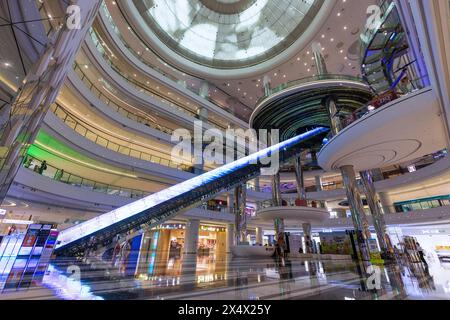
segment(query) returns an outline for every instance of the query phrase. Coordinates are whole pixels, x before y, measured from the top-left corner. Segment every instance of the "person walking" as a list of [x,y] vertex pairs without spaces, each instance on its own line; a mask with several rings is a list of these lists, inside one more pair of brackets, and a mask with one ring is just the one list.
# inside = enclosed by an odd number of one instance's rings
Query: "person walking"
[[47,164],[46,160],[44,160],[41,165],[39,169],[39,174],[41,174],[42,176],[43,172],[47,169]]
[[428,265],[424,257],[424,250],[417,241],[416,244],[416,248],[418,252],[420,259],[427,267]]

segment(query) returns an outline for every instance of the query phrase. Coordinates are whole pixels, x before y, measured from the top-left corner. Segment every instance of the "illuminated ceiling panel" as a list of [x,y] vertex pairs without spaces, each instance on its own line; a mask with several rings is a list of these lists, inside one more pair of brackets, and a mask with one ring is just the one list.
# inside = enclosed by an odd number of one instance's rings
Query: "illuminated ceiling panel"
[[144,19],[163,43],[180,55],[190,60],[209,67],[220,68],[234,68],[254,65],[274,57],[291,45],[304,33],[322,6],[325,0],[279,0],[275,1],[265,0],[133,0]]

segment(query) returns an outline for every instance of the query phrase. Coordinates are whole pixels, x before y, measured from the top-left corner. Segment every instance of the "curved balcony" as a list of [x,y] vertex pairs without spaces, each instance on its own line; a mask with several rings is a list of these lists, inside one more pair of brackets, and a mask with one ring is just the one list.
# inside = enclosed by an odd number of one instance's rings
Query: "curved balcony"
[[[80,184],[78,180],[66,182],[59,181],[53,177],[48,173],[41,174],[33,172],[33,170],[21,167],[10,191],[10,197],[25,200],[31,202],[36,202],[45,204],[53,208],[56,202],[60,206],[66,210],[57,215],[53,214],[56,211],[42,212],[39,217],[46,221],[57,223],[61,229],[64,229],[78,223],[94,218],[100,212],[108,211],[132,202],[135,198],[128,197],[129,190],[138,195],[139,190],[135,190],[105,185],[99,183],[100,189],[93,190],[89,179],[85,180],[87,184]],[[175,219],[177,221],[194,218],[209,221],[211,220],[223,223],[230,223],[234,221],[234,215],[223,211],[214,211],[200,207],[192,209],[181,214]],[[125,193],[118,194],[120,189]],[[110,192],[105,192],[107,186]],[[28,215],[23,217],[24,219],[28,218]]]
[[350,76],[332,75],[318,75],[320,76],[309,77],[289,82],[279,86],[271,90],[268,95],[259,100],[252,114],[249,122],[251,127],[257,129],[279,129],[281,141],[287,139],[294,135],[299,134],[312,127],[321,126],[330,127],[329,112],[325,104],[329,97],[333,97],[339,114],[348,114],[359,108],[372,99],[373,95],[368,86],[358,78]]
[[[118,66],[106,53],[107,52],[103,46],[102,42],[99,41],[95,32],[92,28],[90,32],[91,37],[93,46],[94,46],[103,59],[115,74],[119,76],[134,88],[141,92],[142,92],[159,100],[164,103],[168,104],[172,107],[190,116],[198,119],[199,115],[191,110],[181,103],[175,99],[168,97],[153,89],[145,83],[141,82],[137,77],[126,77],[127,73]],[[220,129],[226,129],[226,126],[222,123],[219,122],[212,119],[208,119],[208,123]]]
[[[134,142],[124,141],[119,138],[115,139],[115,142],[110,139],[110,134],[105,132],[102,135],[96,132],[102,132],[101,129],[92,130],[88,124],[81,120],[56,103],[51,106],[50,110],[64,123],[78,134],[100,146],[118,153],[131,157],[169,167],[187,172],[193,172],[194,170],[192,166],[175,162],[171,160],[171,154],[167,154],[163,157],[136,149],[130,146],[130,144],[134,144],[139,145]],[[161,151],[156,150],[155,152],[161,154]],[[144,148],[149,148],[145,146],[141,146]]]
[[46,163],[46,169],[40,173],[39,169],[42,165],[43,161],[32,156],[27,155],[22,166],[27,169],[58,182],[81,188],[86,190],[108,194],[109,195],[118,196],[131,199],[139,199],[152,193],[145,191],[126,188],[107,184],[74,174]]
[[113,110],[129,119],[145,125],[162,132],[171,135],[173,132],[173,130],[167,127],[162,126],[146,115],[144,111],[134,108],[134,112],[131,112],[125,108],[122,107],[117,103],[112,100],[106,95],[104,94],[102,89],[95,85],[86,75],[81,67],[76,63],[74,63],[73,68],[74,71],[89,90],[98,98]]
[[273,223],[273,220],[279,218],[285,220],[285,226],[293,228],[301,227],[303,223],[319,223],[328,219],[330,215],[327,209],[321,206],[321,202],[313,200],[303,201],[296,200],[295,202],[287,201],[283,199],[283,206],[274,206],[271,200],[260,203],[257,210],[255,217],[252,218],[252,222],[257,223]]
[[325,144],[318,154],[319,165],[326,170],[336,170],[345,165],[351,165],[358,171],[376,169],[410,161],[446,148],[443,123],[440,114],[439,102],[432,89],[423,89],[404,96],[372,110],[368,113],[363,113],[362,117],[351,123]]

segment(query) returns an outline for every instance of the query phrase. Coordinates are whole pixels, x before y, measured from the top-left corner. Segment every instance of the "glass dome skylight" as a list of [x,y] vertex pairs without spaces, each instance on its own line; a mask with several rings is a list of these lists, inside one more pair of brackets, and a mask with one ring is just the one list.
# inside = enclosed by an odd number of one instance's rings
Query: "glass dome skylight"
[[308,27],[325,0],[157,0],[133,0],[144,19],[163,43],[182,56],[203,65],[216,68],[230,68],[245,67],[270,59],[294,43]]

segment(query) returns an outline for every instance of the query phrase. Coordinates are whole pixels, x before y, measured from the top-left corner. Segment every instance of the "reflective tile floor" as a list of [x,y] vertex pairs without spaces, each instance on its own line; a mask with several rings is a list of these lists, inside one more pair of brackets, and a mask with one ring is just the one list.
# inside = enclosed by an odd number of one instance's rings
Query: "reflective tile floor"
[[131,273],[125,268],[118,267],[106,262],[92,259],[84,262],[58,259],[49,268],[42,281],[31,281],[29,288],[16,288],[3,284],[0,299],[141,299],[250,300],[292,299],[339,300],[430,299],[450,299],[450,264],[439,261],[430,261],[428,267],[421,263],[408,263],[401,261],[384,266],[356,264],[350,261],[306,261],[298,259],[251,258],[250,259],[207,256],[194,259],[171,258],[162,263],[151,259],[134,267]]

